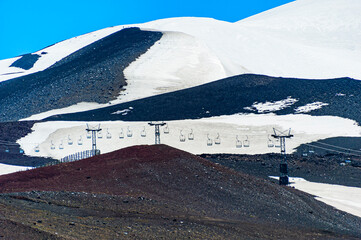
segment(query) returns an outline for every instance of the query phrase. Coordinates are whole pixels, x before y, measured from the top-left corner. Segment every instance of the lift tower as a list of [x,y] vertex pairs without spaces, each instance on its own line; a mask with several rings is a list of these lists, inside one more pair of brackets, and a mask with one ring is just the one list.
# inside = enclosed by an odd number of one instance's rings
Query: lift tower
[[149,126],[154,126],[155,128],[155,144],[160,144],[160,126],[163,126],[167,124],[163,122],[151,122],[147,124],[151,125]]
[[97,149],[96,142],[96,135],[98,131],[99,133],[102,129],[100,128],[100,124],[97,126],[91,127],[87,124],[86,132],[87,130],[87,132],[91,132],[92,134],[92,151],[93,151],[95,155],[100,155],[100,150]]
[[286,143],[285,139],[288,138],[292,138],[293,136],[291,133],[291,128],[288,130],[282,131],[276,130],[278,129],[273,128],[274,134],[270,135],[273,137],[277,139],[279,139],[280,143],[281,152],[281,156],[283,156],[282,162],[280,164],[280,173],[279,184],[282,185],[287,185],[289,184],[288,171],[288,166],[286,156]]

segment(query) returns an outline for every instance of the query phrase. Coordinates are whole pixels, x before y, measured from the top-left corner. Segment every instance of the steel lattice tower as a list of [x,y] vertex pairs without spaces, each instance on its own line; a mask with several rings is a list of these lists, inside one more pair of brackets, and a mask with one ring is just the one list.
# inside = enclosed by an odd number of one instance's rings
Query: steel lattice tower
[[163,126],[167,123],[162,122],[158,123],[151,122],[147,124],[151,125],[149,126],[154,126],[155,128],[155,142],[156,146],[158,144],[160,144],[160,126]]
[[100,124],[97,126],[93,127],[89,127],[88,123],[87,125],[87,129],[86,130],[87,132],[91,132],[92,136],[92,150],[95,154],[96,155],[100,154],[100,152],[101,151],[97,150],[96,141],[96,136],[97,132],[101,131],[102,129],[100,128]]
[[291,134],[291,129],[287,130],[282,132],[273,128],[274,134],[270,136],[279,139],[280,143],[281,153],[282,158],[283,156],[283,160],[281,164],[280,162],[280,173],[279,184],[282,185],[287,185],[289,184],[288,173],[288,166],[286,156],[286,143],[285,139],[287,138],[291,138],[294,136],[292,135]]

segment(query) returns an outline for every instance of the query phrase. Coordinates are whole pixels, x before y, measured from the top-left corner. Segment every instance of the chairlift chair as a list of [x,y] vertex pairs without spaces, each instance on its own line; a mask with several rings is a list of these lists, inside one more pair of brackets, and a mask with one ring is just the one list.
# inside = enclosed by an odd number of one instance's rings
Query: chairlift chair
[[214,143],[218,145],[221,144],[221,141],[219,133],[217,133],[217,137],[215,138]]
[[211,138],[209,138],[209,134],[207,134],[207,146],[212,146],[213,144],[213,142]]
[[20,148],[19,151],[20,154],[23,154],[24,152],[24,150]]
[[5,152],[8,153],[10,152],[9,148],[7,147],[6,146]]
[[87,132],[87,136],[86,134],[87,139],[91,139],[91,133],[89,132]]
[[40,152],[40,149],[39,144],[37,144],[34,150],[36,152]]
[[111,139],[112,137],[112,136],[108,129],[107,130],[106,137],[107,139]]
[[81,135],[78,140],[78,145],[82,145],[83,144],[82,137]]
[[55,144],[54,146],[52,139],[51,141],[51,147],[50,145],[51,150],[55,150]]
[[180,142],[185,142],[185,137],[182,132],[182,130],[180,130]]
[[132,132],[129,127],[128,125],[127,130],[127,137],[132,137]]
[[280,142],[280,141],[281,140],[277,139],[276,138],[274,146],[277,148],[280,148],[281,147]]
[[250,147],[250,140],[249,142],[248,137],[246,134],[246,140],[243,141],[243,146],[246,147]]
[[268,135],[268,144],[267,144],[269,148],[270,148],[274,147],[274,143],[270,138]]
[[144,126],[143,129],[141,132],[141,137],[146,137],[146,131]]
[[70,135],[68,135],[68,145],[72,145],[73,143],[73,141],[70,137]]
[[123,139],[124,137],[123,129],[121,127],[121,130],[119,134],[119,139]]
[[193,129],[191,129],[191,131],[188,135],[188,140],[194,140],[194,136]]
[[165,126],[163,129],[164,134],[169,134],[169,128],[167,122]]
[[242,141],[240,140],[239,139],[237,134],[236,139],[236,148],[242,148]]
[[99,131],[98,134],[98,139],[102,139],[103,137],[102,131]]
[[64,149],[63,142],[62,140],[59,146],[60,151],[61,150]]

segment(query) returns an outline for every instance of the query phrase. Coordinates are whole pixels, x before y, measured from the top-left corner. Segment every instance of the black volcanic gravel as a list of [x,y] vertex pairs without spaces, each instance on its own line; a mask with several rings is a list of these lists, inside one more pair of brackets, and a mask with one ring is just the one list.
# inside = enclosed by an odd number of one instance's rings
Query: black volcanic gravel
[[10,67],[16,67],[21,68],[25,70],[28,70],[32,68],[36,62],[40,57],[40,55],[36,54],[26,54],[22,56],[20,58],[11,64]]
[[138,28],[126,28],[81,49],[60,61],[44,71],[6,81],[0,83],[0,121],[11,121],[16,120],[30,116],[34,114],[58,108],[63,108],[81,102],[91,102],[106,103],[115,98],[119,93],[126,82],[124,78],[123,71],[126,67],[138,57],[144,53],[157,41],[161,38],[162,33],[158,32],[142,31]]
[[50,158],[36,157],[30,157],[23,154],[20,150],[20,145],[16,143],[17,140],[23,137],[32,132],[31,128],[34,126],[35,121],[21,121],[19,122],[0,122],[0,163],[14,165],[33,167],[41,166],[54,161],[55,160]]
[[[246,74],[217,81],[196,87],[155,96],[87,112],[61,115],[59,116],[50,117],[49,120],[92,120],[96,121],[107,120],[146,121],[190,119],[196,119],[213,116],[228,115],[239,113],[257,113],[243,108],[249,107],[256,102],[277,101],[285,99],[290,96],[299,100],[292,106],[276,112],[281,115],[295,113],[296,108],[317,101],[330,104],[328,106],[324,106],[320,109],[310,112],[311,115],[333,115],[353,119],[359,122],[361,121],[361,94],[361,81],[346,78],[327,80],[311,80],[297,79],[277,78],[259,75]],[[132,109],[126,115],[116,114],[111,114],[123,109]]]

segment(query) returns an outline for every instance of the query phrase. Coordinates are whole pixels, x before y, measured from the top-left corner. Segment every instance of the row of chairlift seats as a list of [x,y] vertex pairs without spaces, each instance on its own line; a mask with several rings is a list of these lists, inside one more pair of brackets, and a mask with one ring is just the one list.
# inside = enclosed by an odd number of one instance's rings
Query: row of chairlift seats
[[[246,140],[243,141],[239,139],[238,134],[236,137],[236,147],[239,148],[246,147],[250,147],[250,142],[247,135],[246,136]],[[268,139],[268,146],[269,148],[276,147],[280,147],[279,143],[278,139],[275,144],[269,137]],[[215,145],[219,145],[221,144],[221,140],[220,135],[218,132],[217,135],[215,139],[214,138],[214,143]],[[180,139],[179,137],[180,142],[185,142],[187,137],[183,134],[183,130],[180,130]],[[188,134],[188,140],[194,140],[194,133],[192,128]],[[213,141],[209,136],[209,134],[207,134],[207,146],[211,146],[213,145]],[[127,127],[127,131],[126,133],[127,137],[132,137],[133,133],[129,126]],[[167,123],[163,129],[163,134],[168,134],[170,133],[169,128]],[[119,139],[123,139],[124,135],[123,128],[121,128],[121,130],[119,134]],[[106,139],[110,139],[113,137],[107,128]],[[141,137],[146,137],[146,131],[144,126],[141,132]],[[77,142],[79,146],[80,145],[84,145],[83,144],[82,136],[80,136]],[[73,141],[71,138],[69,134],[68,136],[68,145],[73,145]],[[102,139],[103,135],[101,131],[97,133],[97,138]],[[60,150],[64,149],[63,139],[59,146]],[[55,146],[52,140],[51,142],[51,149],[55,151]],[[35,148],[35,152],[39,152],[41,150],[40,149],[38,144]],[[87,139],[91,139],[91,135],[89,131],[87,134]]]
[[[127,137],[132,137],[133,135],[132,129],[131,131],[129,127],[127,127],[127,134],[126,132]],[[68,135],[68,139],[67,141],[68,145],[73,145],[73,141],[70,136],[71,135]],[[119,138],[122,139],[124,138],[124,134],[123,129],[122,127],[121,130],[119,134]],[[110,133],[107,128],[106,139],[111,139],[112,137],[111,133]],[[78,145],[83,145],[83,143],[82,136],[80,136],[77,142]],[[141,137],[146,137],[146,135],[145,126],[141,132]],[[97,137],[98,139],[102,139],[103,137],[103,135],[101,131],[97,133]],[[59,143],[59,148],[60,150],[64,149],[64,146],[63,141],[62,139],[60,145]],[[56,148],[52,140],[51,142],[51,150],[55,150]],[[40,152],[40,150],[39,143],[35,148],[35,152]],[[86,139],[91,139],[92,136],[90,132],[88,132],[86,136],[88,138]],[[168,132],[169,134],[169,129]]]

